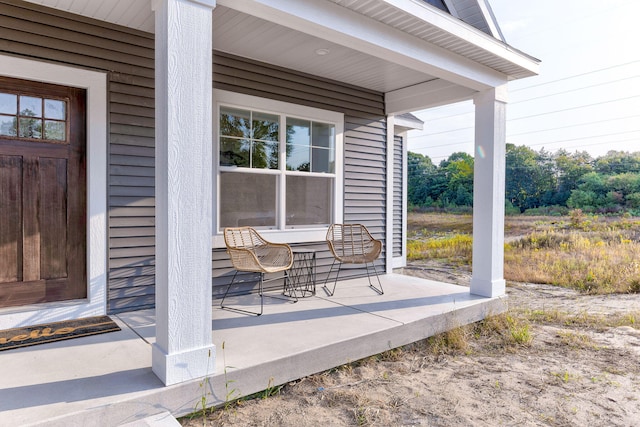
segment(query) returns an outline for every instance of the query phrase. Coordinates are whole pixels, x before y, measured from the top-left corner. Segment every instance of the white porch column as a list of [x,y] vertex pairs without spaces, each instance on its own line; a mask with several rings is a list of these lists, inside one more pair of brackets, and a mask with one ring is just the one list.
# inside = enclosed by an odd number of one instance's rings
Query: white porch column
[[211,242],[212,216],[212,10],[215,6],[215,0],[154,0],[155,22],[155,49],[156,199],[156,341],[152,350],[152,370],[165,384],[169,385],[212,374],[215,366],[215,347],[212,343]]
[[503,274],[504,250],[505,156],[505,146],[507,87],[504,85],[478,94],[474,97],[475,111],[475,155],[474,178],[473,235],[473,267],[470,293],[488,297],[505,295],[505,282]]

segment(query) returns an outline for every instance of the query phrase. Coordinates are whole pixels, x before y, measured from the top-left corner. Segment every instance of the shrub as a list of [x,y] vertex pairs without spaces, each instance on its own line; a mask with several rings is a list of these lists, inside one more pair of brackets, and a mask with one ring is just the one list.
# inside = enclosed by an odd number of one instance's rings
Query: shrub
[[523,214],[529,216],[563,216],[568,215],[570,210],[567,207],[558,205],[553,205],[551,206],[544,206],[536,208],[527,209]]
[[626,196],[626,207],[631,208],[633,209],[640,208],[640,193],[633,193]]

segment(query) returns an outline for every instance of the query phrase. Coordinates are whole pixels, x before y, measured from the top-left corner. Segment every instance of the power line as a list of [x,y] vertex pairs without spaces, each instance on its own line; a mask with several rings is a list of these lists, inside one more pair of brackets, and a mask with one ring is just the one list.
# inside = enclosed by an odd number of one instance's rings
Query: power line
[[438,145],[434,145],[428,146],[430,145],[425,146],[421,146],[413,147],[414,148],[420,149],[429,148],[436,148],[453,146],[458,145],[466,144],[471,142],[472,144],[473,140],[472,141],[467,140],[460,142],[456,142]]
[[601,72],[630,65],[637,63],[640,63],[640,60],[636,60],[625,63],[611,66],[604,68],[565,77],[554,80],[541,83],[509,91],[511,93],[518,92],[520,91],[538,87],[571,79]]
[[580,123],[578,124],[562,126],[558,127],[532,131],[518,133],[516,134],[508,134],[507,138],[515,136],[525,135],[527,134],[538,133],[557,130],[570,128],[575,127],[590,125],[614,121],[630,119],[636,118],[640,118],[640,115],[631,115],[633,116],[628,116],[610,119]]
[[[548,142],[532,144],[526,144],[532,146],[538,146],[550,144],[555,144],[564,142],[568,142],[589,139],[598,138],[625,134],[634,133],[640,132],[640,128],[639,130],[621,132],[604,134],[584,137],[575,138]],[[609,142],[602,142],[605,143],[611,143]]]
[[634,138],[632,139],[627,139],[611,141],[601,142],[586,144],[575,145],[566,147],[561,147],[557,149],[566,149],[583,147],[610,144],[614,144],[626,142],[638,142],[639,140],[638,138]]
[[[565,77],[550,81],[513,90],[509,91],[512,93],[547,85],[580,77],[601,72],[634,64],[640,63],[640,59],[622,64],[620,64],[588,72]],[[631,79],[637,78],[640,76],[632,76],[629,77],[591,85],[565,91],[545,95],[509,103],[509,105],[512,105],[532,100],[568,93],[574,92],[579,90],[602,86],[608,84],[615,83]],[[428,121],[433,121],[473,114],[474,111],[467,112],[433,118],[428,119]],[[463,130],[467,128],[459,128]]]
[[[508,138],[527,134],[532,134],[556,130],[601,123],[640,117],[639,115],[633,115],[620,118],[608,119],[603,120],[564,126],[553,128],[524,132],[516,134],[507,135]],[[545,115],[554,113],[567,111],[598,105],[639,97],[640,96],[631,96],[633,97],[624,98],[576,107],[548,112],[512,119],[508,119],[513,121],[517,120]],[[458,128],[453,130],[421,135],[411,138],[413,139],[430,136],[444,134],[455,131],[473,129],[473,127],[466,127],[464,128]],[[418,146],[413,148],[434,148],[464,144],[470,141],[461,141],[459,142],[454,142],[445,144],[429,146]],[[614,134],[601,135],[599,136],[616,135],[618,133],[612,133]]]
[[509,105],[519,104],[523,102],[526,102],[534,100],[541,99],[553,96],[561,95],[569,93],[593,88],[610,84],[618,83],[627,80],[640,78],[640,75],[609,81],[591,85],[559,92],[548,94],[526,99],[514,102],[509,103]]
[[[629,119],[640,118],[640,115],[631,115],[622,117],[586,122],[576,124],[557,127],[525,132],[514,134],[508,134],[507,137],[519,136],[528,134],[545,132],[564,129],[576,127],[605,123],[614,121],[625,120]],[[412,137],[413,140],[421,138],[445,134],[458,131],[475,129],[472,125],[468,127],[459,128],[438,132],[426,134],[417,135]]]
[[439,117],[426,119],[430,122],[433,121],[438,120],[455,117],[462,116],[470,114],[474,114],[474,111],[470,111],[468,112],[455,114],[453,115]]
[[[640,140],[637,138],[630,139],[626,139],[611,141],[599,142],[587,144],[583,144],[564,147],[560,147],[553,150],[562,149],[567,149],[584,147],[601,145],[610,144],[614,144],[626,142],[636,142]],[[438,159],[444,159],[450,157],[450,155],[438,156],[432,157],[427,155],[431,160]],[[525,146],[534,146],[543,145],[545,144],[522,144]],[[424,148],[431,148],[429,147],[421,147]]]
[[507,119],[510,121],[514,121],[529,118],[535,117],[542,116],[555,113],[568,111],[581,109],[593,106],[602,105],[610,103],[632,99],[636,98],[640,98],[640,95],[635,95],[633,96],[621,98],[589,104],[563,109],[551,111],[546,112],[532,115],[515,118]]
[[431,136],[449,133],[464,130],[474,129],[474,127],[472,126],[468,126],[470,127],[467,127],[452,129],[444,131],[426,134],[417,135],[412,137],[413,139]]

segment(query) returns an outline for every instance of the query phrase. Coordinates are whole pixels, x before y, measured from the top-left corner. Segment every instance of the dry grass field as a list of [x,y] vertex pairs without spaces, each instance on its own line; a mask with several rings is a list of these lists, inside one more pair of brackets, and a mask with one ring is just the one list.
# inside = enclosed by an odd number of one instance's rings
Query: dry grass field
[[[506,217],[505,271],[508,280],[509,312],[419,342],[267,390],[255,396],[182,419],[185,426],[497,426],[633,426],[640,420],[640,296],[638,292],[640,223],[638,218],[596,218],[574,213],[573,217]],[[411,262],[403,273],[467,286],[470,279],[471,216],[412,214],[409,221]]]
[[[586,293],[599,294],[634,292],[640,291],[640,219],[625,217],[603,217],[587,216],[575,210],[570,217],[507,216],[505,220],[505,278],[509,281],[550,284],[572,288]],[[472,249],[471,215],[412,214],[409,221],[408,258],[413,261],[428,260],[438,260],[446,264],[470,266]]]

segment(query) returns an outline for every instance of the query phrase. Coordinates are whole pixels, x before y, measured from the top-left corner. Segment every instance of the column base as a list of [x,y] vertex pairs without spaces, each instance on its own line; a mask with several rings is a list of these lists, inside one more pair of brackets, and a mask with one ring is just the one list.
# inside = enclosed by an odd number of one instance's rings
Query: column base
[[470,285],[470,292],[471,294],[490,298],[504,296],[506,293],[506,282],[504,279],[494,280],[489,280],[477,278],[472,277]]
[[207,376],[212,376],[215,372],[215,364],[216,350],[215,345],[211,345],[183,352],[171,354],[167,354],[165,350],[153,343],[152,350],[152,369],[156,376],[167,386]]

